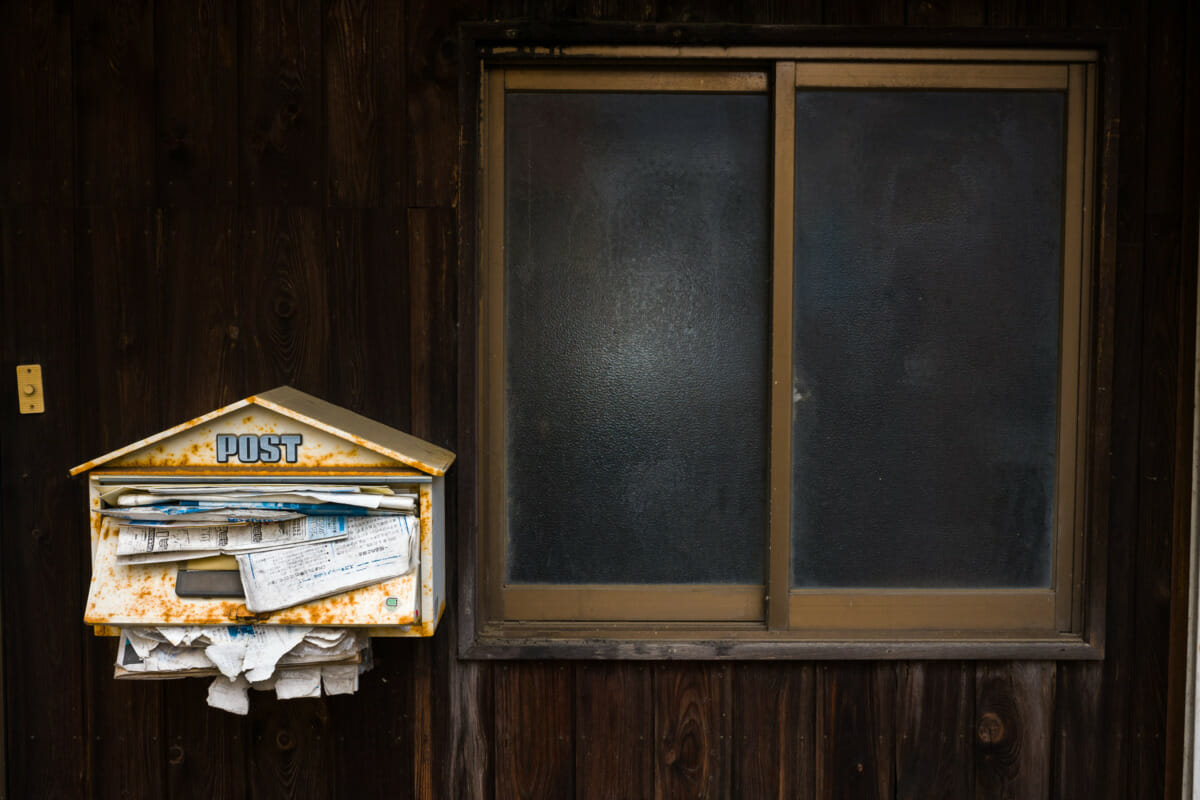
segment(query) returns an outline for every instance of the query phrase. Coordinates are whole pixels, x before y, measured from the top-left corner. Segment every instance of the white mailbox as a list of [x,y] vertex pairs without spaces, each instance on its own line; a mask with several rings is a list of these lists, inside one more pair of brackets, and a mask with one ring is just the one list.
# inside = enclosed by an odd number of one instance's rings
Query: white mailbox
[[[445,606],[443,476],[455,458],[450,451],[286,386],[244,399],[73,468],[70,474],[88,473],[93,573],[84,618],[99,634],[114,635],[118,626],[226,625],[241,623],[365,627],[375,636],[431,636]],[[245,491],[250,487],[270,486],[280,493],[362,492],[364,498],[384,496],[393,504],[403,500],[413,506],[404,523],[411,540],[411,566],[405,574],[332,595],[269,611],[251,609],[234,572],[252,562],[199,549],[197,559],[151,562],[153,557],[118,556],[120,496],[147,490],[167,496],[188,491]],[[181,528],[175,535],[165,526],[157,529],[164,547],[197,528]],[[228,536],[212,545],[225,554]],[[365,510],[363,515],[385,513]]]

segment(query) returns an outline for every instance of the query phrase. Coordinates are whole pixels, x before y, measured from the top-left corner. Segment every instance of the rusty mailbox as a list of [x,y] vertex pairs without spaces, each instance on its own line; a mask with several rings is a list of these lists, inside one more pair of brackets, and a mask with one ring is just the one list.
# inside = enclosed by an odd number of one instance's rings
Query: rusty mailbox
[[[100,635],[115,635],[119,626],[156,626],[246,623],[367,627],[374,636],[432,636],[445,605],[443,476],[455,458],[451,452],[285,385],[244,399],[73,468],[70,474],[88,473],[93,573],[84,618]],[[195,585],[219,587],[221,576],[236,575],[237,564],[228,554],[154,563],[129,563],[129,556],[118,557],[120,521],[112,515],[121,494],[141,489],[170,494],[173,488],[228,487],[230,493],[268,484],[280,491],[316,491],[359,491],[405,498],[413,506],[406,523],[414,540],[407,574],[272,611],[251,610],[240,591],[183,590],[182,577],[212,577]]]

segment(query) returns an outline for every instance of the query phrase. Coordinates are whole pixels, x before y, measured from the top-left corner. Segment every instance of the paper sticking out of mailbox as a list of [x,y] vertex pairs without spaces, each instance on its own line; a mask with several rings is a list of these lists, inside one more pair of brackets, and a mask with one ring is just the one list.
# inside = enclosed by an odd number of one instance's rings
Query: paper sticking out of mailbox
[[302,517],[278,523],[252,523],[245,525],[204,526],[177,528],[120,526],[117,547],[118,560],[122,563],[148,563],[195,558],[219,554],[234,554],[347,538],[348,520],[343,517]]
[[347,536],[340,540],[238,554],[237,559],[248,610],[255,613],[274,611],[404,575],[414,568],[419,527],[415,517],[394,515],[347,519]]
[[359,674],[371,667],[369,638],[364,632],[351,629],[314,628],[302,626],[179,626],[152,628],[122,628],[114,677],[125,679],[156,679],[193,676],[215,676],[208,693],[208,705],[238,714],[247,714],[249,703],[247,693],[250,688],[261,690],[275,689],[278,698],[320,697],[322,684],[326,694],[348,694],[357,691]]

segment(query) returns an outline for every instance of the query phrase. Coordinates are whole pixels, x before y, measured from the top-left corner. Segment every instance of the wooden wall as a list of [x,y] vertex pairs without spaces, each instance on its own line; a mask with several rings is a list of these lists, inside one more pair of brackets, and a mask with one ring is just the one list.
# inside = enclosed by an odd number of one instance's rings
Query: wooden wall
[[[1117,0],[755,0],[404,0],[13,0],[0,4],[0,240],[3,376],[25,361],[43,364],[47,413],[18,417],[10,393],[0,427],[5,744],[8,795],[14,798],[723,797],[756,798],[1154,798],[1163,796],[1178,738],[1171,630],[1187,568],[1179,542],[1187,512],[1195,281],[1197,8],[1183,0],[1118,4]],[[117,683],[111,679],[112,643],[91,637],[80,621],[89,573],[83,483],[66,477],[69,466],[249,394],[285,382],[456,450],[458,439],[457,311],[457,22],[513,18],[1120,30],[1120,171],[1107,177],[1118,203],[1112,458],[1106,659],[1089,663],[462,662],[455,657],[455,602],[433,642],[379,641],[376,666],[356,697],[281,702],[256,694],[247,719],[207,709],[204,681]],[[450,531],[461,511],[450,472]]]

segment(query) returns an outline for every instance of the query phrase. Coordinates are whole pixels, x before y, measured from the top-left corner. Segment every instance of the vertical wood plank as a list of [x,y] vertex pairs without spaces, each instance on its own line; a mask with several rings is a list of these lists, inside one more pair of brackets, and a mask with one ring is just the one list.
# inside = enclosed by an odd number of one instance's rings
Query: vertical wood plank
[[812,799],[814,795],[815,761],[814,732],[816,724],[815,693],[815,672],[810,664],[773,663],[750,663],[735,665],[733,679],[733,709],[732,797]]
[[458,187],[457,115],[458,41],[455,25],[471,16],[467,0],[448,0],[444,2],[423,2],[409,9],[406,28],[407,128],[406,150],[408,158],[408,180],[407,205],[411,207],[451,207],[456,204]]
[[732,697],[730,665],[722,663],[670,663],[657,665],[654,671],[655,749],[655,797],[688,797],[715,798],[728,796],[730,790],[732,745],[731,728]]
[[[154,364],[157,402],[165,411],[167,426],[188,419],[258,391],[244,386],[244,340],[241,336],[240,310],[244,301],[238,265],[238,217],[232,208],[180,208],[163,212],[162,270],[164,278],[160,300],[163,323],[178,334],[159,337]],[[248,720],[206,706],[208,678],[164,683],[165,729],[165,776],[169,798],[245,798],[247,790],[246,757],[251,738]]]
[[74,175],[72,60],[70,7],[38,0],[14,0],[0,5],[0,60],[5,78],[0,84],[0,108],[5,110],[6,123],[0,126],[0,207],[37,206],[70,207],[73,201]]
[[824,0],[823,19],[824,24],[855,25],[902,25],[905,21],[905,0]]
[[241,238],[241,279],[245,302],[242,314],[245,324],[247,384],[262,387],[256,391],[286,383],[322,397],[326,389],[330,329],[321,215],[313,209],[268,209],[243,212]]
[[374,668],[361,677],[359,690],[355,695],[330,697],[323,701],[329,715],[327,727],[332,753],[330,766],[335,773],[331,784],[336,788],[331,797],[360,798],[412,796],[409,790],[413,783],[414,691],[414,641],[394,638],[377,638],[372,641]]
[[330,319],[328,331],[326,377],[330,401],[400,429],[408,429],[411,403],[410,350],[412,300],[406,256],[406,219],[404,211],[328,209],[324,213],[326,255],[322,272]]
[[975,682],[976,700],[974,753],[976,798],[1039,798],[1048,796],[1050,785],[1051,738],[1055,689],[1055,669],[1052,663],[1033,662],[1015,663],[989,663],[977,666]]
[[232,206],[237,204],[238,182],[237,6],[233,0],[190,0],[158,3],[156,17],[156,69],[157,103],[156,170],[160,206]]
[[[207,690],[211,679],[186,679],[164,683],[165,725],[165,751],[163,755],[167,791],[166,796],[174,800],[204,800],[208,798],[226,798],[236,800],[247,797],[246,755],[250,742],[249,726],[246,719],[207,706]],[[255,703],[258,696],[252,694],[251,703]]]
[[987,4],[984,0],[906,0],[906,24],[912,26],[975,26],[984,24]]
[[845,664],[822,664],[817,669],[817,724],[816,797],[855,800],[892,797],[894,786],[893,773],[895,690],[895,673],[890,664],[849,663]]
[[987,24],[998,27],[1064,27],[1067,21],[1067,0],[987,0]]
[[575,675],[575,769],[576,797],[585,800],[604,800],[614,797],[648,798],[653,796],[654,788],[652,677],[650,667],[641,662],[579,663]]
[[1131,789],[1137,796],[1156,797],[1164,795],[1172,542],[1175,480],[1189,481],[1190,476],[1175,476],[1175,447],[1189,445],[1176,442],[1176,401],[1179,391],[1179,362],[1180,220],[1182,196],[1183,110],[1177,92],[1183,84],[1185,7],[1181,2],[1148,3],[1146,125],[1146,140],[1162,144],[1146,150],[1145,241],[1143,283],[1142,384],[1138,449],[1139,513],[1135,584],[1133,685],[1137,690],[1137,702],[1131,707]]
[[1185,743],[1193,733],[1187,729],[1186,699],[1195,677],[1188,674],[1188,619],[1193,612],[1189,595],[1191,509],[1193,496],[1192,474],[1195,398],[1197,307],[1197,271],[1200,228],[1200,161],[1194,145],[1200,141],[1200,106],[1194,89],[1200,82],[1200,10],[1192,3],[1187,5],[1182,33],[1187,43],[1182,81],[1187,99],[1183,105],[1182,167],[1180,171],[1182,190],[1180,237],[1179,337],[1177,365],[1178,385],[1175,406],[1175,473],[1173,523],[1170,645],[1168,670],[1165,792],[1167,796],[1182,796],[1185,788]]
[[[154,211],[104,208],[78,212],[76,262],[81,297],[79,323],[90,335],[80,343],[80,386],[90,387],[88,408],[75,410],[85,421],[80,438],[84,453],[101,453],[167,427],[163,406],[148,388],[159,384],[164,322],[157,299],[162,296],[161,217]],[[114,639],[86,636],[84,667],[89,704],[88,724],[89,792],[94,796],[157,796],[164,792],[162,683],[151,681],[113,681],[112,670],[116,652]],[[75,504],[83,503],[84,489],[80,484]],[[86,527],[80,523],[74,534],[82,539]]]
[[495,740],[496,744],[495,791],[497,797],[516,798],[573,797],[574,793],[573,676],[571,665],[561,662],[508,662],[494,670],[495,692]]
[[405,199],[407,156],[403,143],[406,135],[405,39],[404,5],[390,0],[329,0],[324,13],[323,28],[325,157],[328,170],[326,196],[330,205],[361,207],[403,207]]
[[897,683],[895,758],[897,800],[952,800],[970,797],[974,786],[973,754],[975,690],[973,669],[961,662],[925,663],[900,662],[896,665]]
[[320,206],[325,198],[322,183],[324,177],[322,127],[324,116],[322,105],[321,13],[320,0],[283,0],[274,4],[263,0],[249,0],[239,5],[238,35],[239,45],[239,203],[248,206]]
[[[83,796],[87,769],[83,664],[82,587],[87,571],[85,489],[67,476],[63,465],[72,464],[79,447],[77,353],[74,335],[76,294],[73,276],[73,219],[70,211],[5,211],[0,214],[0,303],[5,323],[2,336],[4,369],[12,372],[19,363],[41,363],[47,410],[39,415],[19,415],[12,401],[0,407],[3,431],[0,443],[4,503],[0,503],[3,537],[0,541],[4,623],[4,671],[7,789],[10,797]],[[16,645],[21,642],[38,642],[34,652]]]
[[292,800],[322,800],[339,795],[335,779],[338,773],[332,762],[335,743],[327,703],[344,698],[289,700],[278,701],[272,692],[251,692],[249,719],[253,736],[248,746],[249,768],[248,780],[250,796],[258,800],[273,798]]
[[75,102],[78,203],[85,206],[152,206],[155,196],[155,90],[154,13],[152,0],[81,0],[75,5],[74,24],[75,54]]

